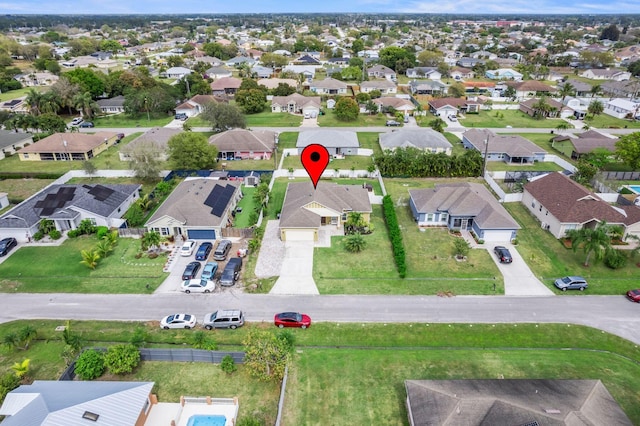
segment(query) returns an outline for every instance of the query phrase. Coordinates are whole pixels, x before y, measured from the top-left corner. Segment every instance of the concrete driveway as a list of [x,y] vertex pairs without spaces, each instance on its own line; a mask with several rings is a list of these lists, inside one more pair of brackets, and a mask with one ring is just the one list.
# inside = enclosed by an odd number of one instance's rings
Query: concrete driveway
[[[555,294],[539,280],[535,276],[526,263],[513,244],[509,243],[485,243],[492,259],[496,264],[503,276],[505,288],[505,295],[516,296],[551,296]],[[513,261],[509,264],[500,263],[497,257],[493,251],[493,248],[499,245],[504,246],[510,251]]]

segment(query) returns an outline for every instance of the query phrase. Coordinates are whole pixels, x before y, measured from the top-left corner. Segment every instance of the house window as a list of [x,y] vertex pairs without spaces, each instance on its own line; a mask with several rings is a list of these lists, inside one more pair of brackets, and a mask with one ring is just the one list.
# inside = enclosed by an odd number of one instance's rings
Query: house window
[[92,218],[88,218],[91,223],[93,226],[97,226],[97,223],[95,218],[91,217]]
[[29,158],[29,154],[28,153],[24,153],[23,155],[25,159]]
[[346,221],[347,219],[347,213],[343,213],[342,216],[342,221]]
[[427,221],[429,222],[433,222],[434,216],[434,214],[430,213],[428,214],[427,215]]
[[160,234],[163,236],[168,236],[169,234],[169,228],[168,228],[162,227],[164,228],[160,228]]
[[441,222],[447,222],[448,218],[448,213],[441,213],[441,214],[440,218]]

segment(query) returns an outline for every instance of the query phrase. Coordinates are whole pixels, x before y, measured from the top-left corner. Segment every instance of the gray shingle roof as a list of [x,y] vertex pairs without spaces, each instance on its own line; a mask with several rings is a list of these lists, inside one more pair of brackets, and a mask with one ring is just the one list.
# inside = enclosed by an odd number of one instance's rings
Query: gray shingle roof
[[134,151],[137,146],[144,145],[155,145],[160,152],[165,152],[168,147],[168,142],[171,137],[180,133],[184,130],[180,129],[161,127],[154,127],[132,141],[120,150],[124,153],[130,153]]
[[265,130],[232,129],[209,137],[209,143],[217,147],[219,152],[232,151],[244,151],[267,152],[272,152],[275,145],[276,132]]
[[505,153],[511,157],[529,157],[538,154],[545,154],[547,152],[532,142],[518,135],[497,135],[486,129],[472,129],[464,132],[463,137],[467,139],[474,147],[477,151],[484,152],[485,148],[485,141],[488,137],[488,153]]
[[414,147],[422,150],[430,148],[444,148],[442,149],[452,148],[452,146],[442,134],[431,129],[404,129],[396,131],[381,134],[379,139],[382,150],[409,147]]
[[320,144],[326,147],[337,148],[358,148],[359,144],[356,132],[344,130],[323,129],[319,130],[313,130],[300,132],[296,143],[296,148],[303,148],[311,144]]

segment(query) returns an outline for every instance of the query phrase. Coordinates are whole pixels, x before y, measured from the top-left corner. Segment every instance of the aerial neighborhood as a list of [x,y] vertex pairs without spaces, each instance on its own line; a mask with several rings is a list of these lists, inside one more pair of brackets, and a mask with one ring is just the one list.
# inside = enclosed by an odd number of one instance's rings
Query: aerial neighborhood
[[0,425],[209,426],[406,424],[415,425],[640,425],[640,15],[533,15],[321,14],[253,14],[227,15],[0,15],[0,404]]

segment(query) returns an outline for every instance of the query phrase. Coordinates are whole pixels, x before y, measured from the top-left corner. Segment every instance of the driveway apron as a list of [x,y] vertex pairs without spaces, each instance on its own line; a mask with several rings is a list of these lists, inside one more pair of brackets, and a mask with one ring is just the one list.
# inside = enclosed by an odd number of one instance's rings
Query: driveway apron
[[313,267],[313,261],[314,243],[305,241],[296,241],[292,242],[285,242],[285,253],[279,277],[269,294],[301,294],[318,295],[319,293],[312,275]]
[[[513,244],[509,243],[491,243],[487,248],[491,257],[504,277],[505,295],[512,296],[543,296],[547,295],[551,296],[555,294],[539,280],[535,276],[526,263]],[[502,245],[509,249],[513,260],[510,264],[501,264],[493,251],[493,247],[497,245]]]

